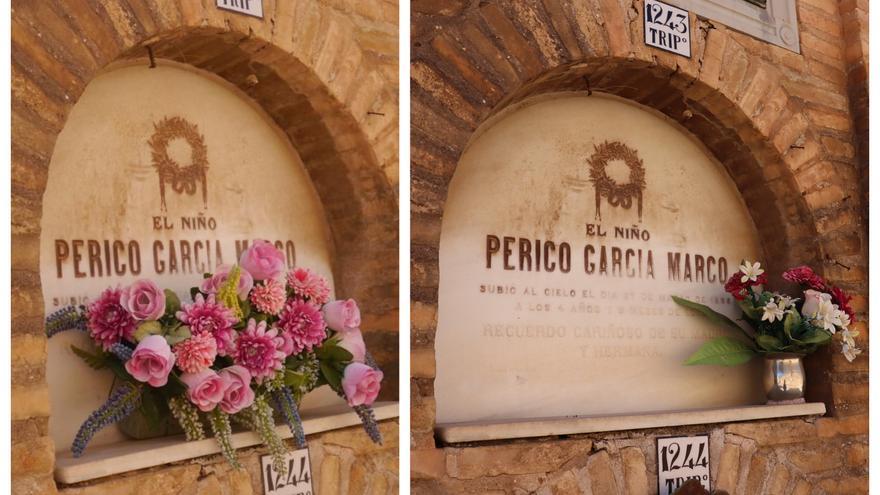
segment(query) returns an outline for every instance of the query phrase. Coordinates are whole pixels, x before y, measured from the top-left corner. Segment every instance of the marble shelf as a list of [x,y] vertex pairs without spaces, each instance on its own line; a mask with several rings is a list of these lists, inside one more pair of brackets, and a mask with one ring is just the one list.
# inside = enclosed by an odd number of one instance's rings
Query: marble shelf
[[[220,449],[213,438],[191,442],[186,442],[181,435],[145,440],[132,440],[87,449],[83,457],[73,458],[69,451],[57,452],[54,478],[61,483],[76,483],[84,481],[218,453]],[[358,425],[360,421],[356,414],[344,405],[331,406],[303,412],[303,427],[307,435]],[[398,402],[378,402],[373,405],[377,421],[399,417]],[[255,433],[249,432],[233,433],[232,442],[236,448],[244,448],[261,444],[260,439]],[[291,433],[286,425],[278,425],[277,430],[281,438],[291,438]]]
[[826,411],[824,403],[800,403],[802,404],[762,405],[679,411],[599,416],[578,416],[547,418],[504,420],[492,420],[456,423],[438,424],[435,431],[443,442],[450,443],[477,442],[506,439],[539,437],[653,428],[690,425],[735,422],[774,418],[824,415]]

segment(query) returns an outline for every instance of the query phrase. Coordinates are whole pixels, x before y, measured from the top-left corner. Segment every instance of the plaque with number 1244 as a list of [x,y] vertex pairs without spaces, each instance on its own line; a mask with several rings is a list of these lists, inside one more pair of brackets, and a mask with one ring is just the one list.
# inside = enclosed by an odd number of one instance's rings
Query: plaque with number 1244
[[698,479],[706,490],[711,490],[709,467],[709,435],[697,435],[692,436],[657,438],[658,481],[659,495],[671,495],[686,481],[690,479]]
[[264,495],[311,495],[315,493],[313,488],[310,461],[308,447],[287,453],[286,459],[287,467],[286,473],[279,472],[274,469],[271,455],[265,455],[261,457],[261,465]]

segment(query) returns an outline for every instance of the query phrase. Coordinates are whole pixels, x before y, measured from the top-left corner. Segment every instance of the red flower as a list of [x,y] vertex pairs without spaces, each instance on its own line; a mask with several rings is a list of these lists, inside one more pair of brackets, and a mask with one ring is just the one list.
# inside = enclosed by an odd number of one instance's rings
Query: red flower
[[827,283],[808,266],[800,266],[798,267],[792,268],[782,274],[783,279],[793,282],[805,287],[823,292],[827,291]]
[[741,278],[743,275],[740,271],[736,271],[727,281],[724,286],[725,291],[729,293],[738,300],[744,300],[748,293],[748,286],[741,282]]
[[851,297],[838,287],[831,287],[831,293],[833,302],[837,304],[839,308],[849,316],[851,323],[855,323],[856,319],[853,311],[849,304]]

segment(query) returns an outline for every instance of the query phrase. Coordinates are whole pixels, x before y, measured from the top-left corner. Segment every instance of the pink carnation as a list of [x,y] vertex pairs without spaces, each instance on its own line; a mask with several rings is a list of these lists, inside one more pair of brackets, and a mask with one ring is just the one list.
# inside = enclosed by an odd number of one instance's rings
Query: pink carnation
[[213,294],[208,296],[207,301],[202,294],[197,294],[194,303],[182,305],[182,310],[177,312],[176,316],[182,322],[189,325],[192,335],[209,334],[215,337],[218,355],[225,356],[233,349],[235,334],[232,327],[237,321],[232,311],[221,304],[217,303]]
[[292,341],[292,347],[291,354],[296,354],[305,349],[311,350],[315,346],[321,343],[326,336],[324,319],[318,307],[308,302],[293,299],[287,302],[278,324],[284,335]]
[[217,354],[217,345],[216,341],[212,335],[205,333],[195,335],[190,338],[175,345],[174,350],[177,360],[177,366],[183,371],[187,373],[197,373],[207,368],[213,364]]
[[297,268],[287,273],[287,280],[288,286],[292,288],[294,295],[302,299],[307,299],[314,304],[321,306],[329,300],[330,290],[327,280],[322,276],[317,274],[306,268]]
[[123,340],[131,341],[136,327],[136,322],[132,315],[120,304],[121,289],[109,288],[102,292],[101,296],[89,306],[88,315],[89,319],[88,326],[92,338],[102,346],[104,350],[108,350],[112,345]]
[[232,356],[235,363],[244,367],[258,383],[262,383],[263,379],[273,377],[276,371],[283,369],[283,363],[286,356],[282,349],[285,340],[278,336],[276,328],[266,329],[266,321],[261,321],[258,325],[252,317],[248,323],[247,328],[238,336],[234,352]]
[[272,315],[278,315],[284,307],[286,300],[286,292],[283,283],[274,279],[268,279],[261,284],[254,286],[250,296],[250,301],[258,311]]

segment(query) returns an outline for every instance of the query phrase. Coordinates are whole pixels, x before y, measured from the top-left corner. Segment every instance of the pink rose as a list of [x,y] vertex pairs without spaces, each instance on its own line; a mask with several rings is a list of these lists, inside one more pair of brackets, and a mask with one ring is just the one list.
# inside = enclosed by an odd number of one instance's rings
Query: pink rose
[[819,307],[819,303],[823,300],[830,300],[831,298],[830,294],[820,292],[813,290],[806,290],[804,293],[804,303],[802,307],[801,312],[804,316],[813,317],[818,313]]
[[137,320],[156,320],[164,314],[166,298],[163,290],[150,280],[142,279],[136,281],[130,286],[122,290],[120,296],[120,305],[124,308]]
[[251,246],[243,252],[239,261],[240,266],[249,272],[255,280],[276,279],[283,275],[286,269],[286,261],[283,253],[279,250],[270,242],[263,240],[255,240]]
[[[199,290],[206,294],[216,294],[221,286],[225,283],[228,278],[229,273],[231,269],[231,265],[222,265],[217,267],[215,271],[211,277],[203,280]],[[237,292],[239,299],[246,300],[254,284],[254,280],[250,273],[245,269],[240,267],[240,274]]]
[[331,301],[324,305],[323,310],[324,320],[328,327],[338,332],[345,332],[360,328],[361,321],[360,312],[356,303],[352,298],[344,301]]
[[175,362],[175,356],[164,337],[157,335],[149,335],[138,344],[131,357],[125,364],[126,370],[136,379],[141,382],[145,382],[154,387],[161,387],[167,384],[168,376]]
[[342,382],[342,386],[350,406],[365,405],[371,405],[375,400],[378,395],[380,388],[380,383],[383,378],[383,373],[368,366],[361,363],[351,363],[345,368]]
[[234,365],[223,369],[218,374],[227,380],[228,384],[223,397],[220,403],[220,407],[222,411],[228,414],[234,414],[250,406],[254,402],[255,395],[250,386],[251,378],[250,372],[242,366],[238,365]]
[[187,395],[190,401],[198,407],[202,412],[208,412],[214,409],[224,398],[226,390],[229,386],[229,378],[220,375],[210,368],[197,373],[183,373],[180,378],[188,386]]
[[342,348],[345,349],[353,355],[353,362],[358,362],[362,363],[365,361],[366,347],[361,332],[357,329],[347,332],[341,333],[342,338],[338,345]]

